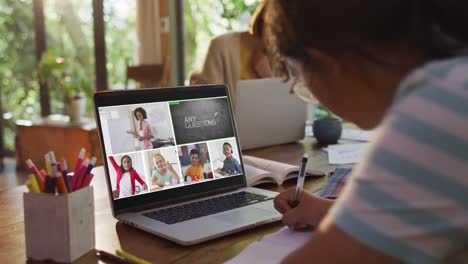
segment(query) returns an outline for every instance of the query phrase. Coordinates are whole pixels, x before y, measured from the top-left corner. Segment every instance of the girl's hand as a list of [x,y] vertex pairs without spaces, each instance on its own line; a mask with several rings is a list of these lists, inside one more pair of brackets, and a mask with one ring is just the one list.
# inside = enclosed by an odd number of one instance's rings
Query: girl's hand
[[166,169],[170,170],[171,172],[173,169],[173,168],[172,164],[168,161],[166,161]]
[[143,189],[146,190],[148,190],[148,187],[146,183],[143,184]]
[[283,216],[282,221],[285,225],[294,226],[299,229],[304,228],[316,227],[318,224],[326,214],[329,208],[333,205],[333,201],[331,200],[320,198],[305,190],[303,191],[300,203],[295,208],[291,204],[295,196],[295,188],[291,188],[276,196],[274,200],[274,206]]

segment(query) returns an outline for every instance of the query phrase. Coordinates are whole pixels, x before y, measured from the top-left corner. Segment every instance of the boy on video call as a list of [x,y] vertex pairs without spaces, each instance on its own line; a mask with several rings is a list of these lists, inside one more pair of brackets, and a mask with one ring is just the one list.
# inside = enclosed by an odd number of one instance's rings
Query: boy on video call
[[238,160],[232,156],[233,152],[231,143],[225,142],[223,145],[223,154],[224,154],[226,158],[223,162],[223,171],[227,172],[230,175],[234,175],[240,173],[242,173],[242,169]]
[[208,149],[206,144],[204,144],[200,147],[202,147],[202,156],[200,160],[199,157],[199,152],[196,148],[191,150],[190,153],[190,158],[191,164],[189,168],[187,169],[185,177],[185,181],[189,182],[192,181],[196,181],[200,179],[204,179],[204,175],[203,173]]

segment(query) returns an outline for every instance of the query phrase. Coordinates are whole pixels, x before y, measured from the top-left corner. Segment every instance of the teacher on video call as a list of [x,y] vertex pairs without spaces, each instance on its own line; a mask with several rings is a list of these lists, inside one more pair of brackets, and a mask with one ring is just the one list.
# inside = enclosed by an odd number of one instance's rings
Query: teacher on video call
[[272,50],[279,53],[289,67],[323,105],[341,117],[365,129],[380,128],[364,160],[355,167],[341,196],[334,202],[317,197],[304,191],[300,204],[293,208],[289,203],[294,197],[294,188],[279,194],[274,200],[276,209],[283,214],[283,223],[298,228],[315,228],[315,234],[307,243],[284,259],[283,263],[302,263],[306,260],[323,263],[467,263],[468,241],[468,61],[466,50],[468,39],[468,2],[451,0],[388,0],[384,1],[366,0],[268,0],[265,17],[266,33]]
[[151,149],[153,148],[152,141],[151,141],[154,137],[150,123],[145,119],[147,119],[147,115],[146,110],[141,107],[139,107],[134,110],[133,111],[134,116],[138,123],[137,128],[138,134],[133,131],[130,130],[126,132],[130,134],[131,134],[137,139],[140,141],[141,149],[144,150]]

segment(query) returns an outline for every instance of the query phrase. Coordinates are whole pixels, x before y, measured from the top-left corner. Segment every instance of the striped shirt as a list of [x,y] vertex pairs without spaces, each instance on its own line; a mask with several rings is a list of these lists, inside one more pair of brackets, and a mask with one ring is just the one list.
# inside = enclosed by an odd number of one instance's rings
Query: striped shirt
[[[394,257],[406,263],[456,263],[455,258],[465,257],[468,250],[468,56],[431,63],[410,74],[401,84],[394,102],[368,151],[364,160],[353,171],[344,191],[329,214],[341,229],[360,242],[383,253]],[[460,262],[468,263],[466,258]]]

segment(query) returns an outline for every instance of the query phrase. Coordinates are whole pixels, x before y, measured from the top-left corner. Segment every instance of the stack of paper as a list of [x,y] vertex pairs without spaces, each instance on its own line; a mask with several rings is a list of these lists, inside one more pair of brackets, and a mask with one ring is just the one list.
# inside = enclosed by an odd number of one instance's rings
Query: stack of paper
[[273,234],[264,237],[261,241],[252,243],[237,256],[225,263],[230,264],[244,263],[267,264],[278,263],[290,253],[301,246],[312,237],[313,232],[307,232],[291,231],[286,227]]
[[356,144],[345,144],[329,145],[327,149],[323,149],[328,152],[329,164],[351,164],[358,163],[362,158],[365,152],[366,148],[368,144],[366,143],[358,143]]
[[374,131],[372,130],[351,129],[343,129],[342,132],[341,139],[349,140],[360,141],[366,142],[371,140],[371,139],[374,135]]

